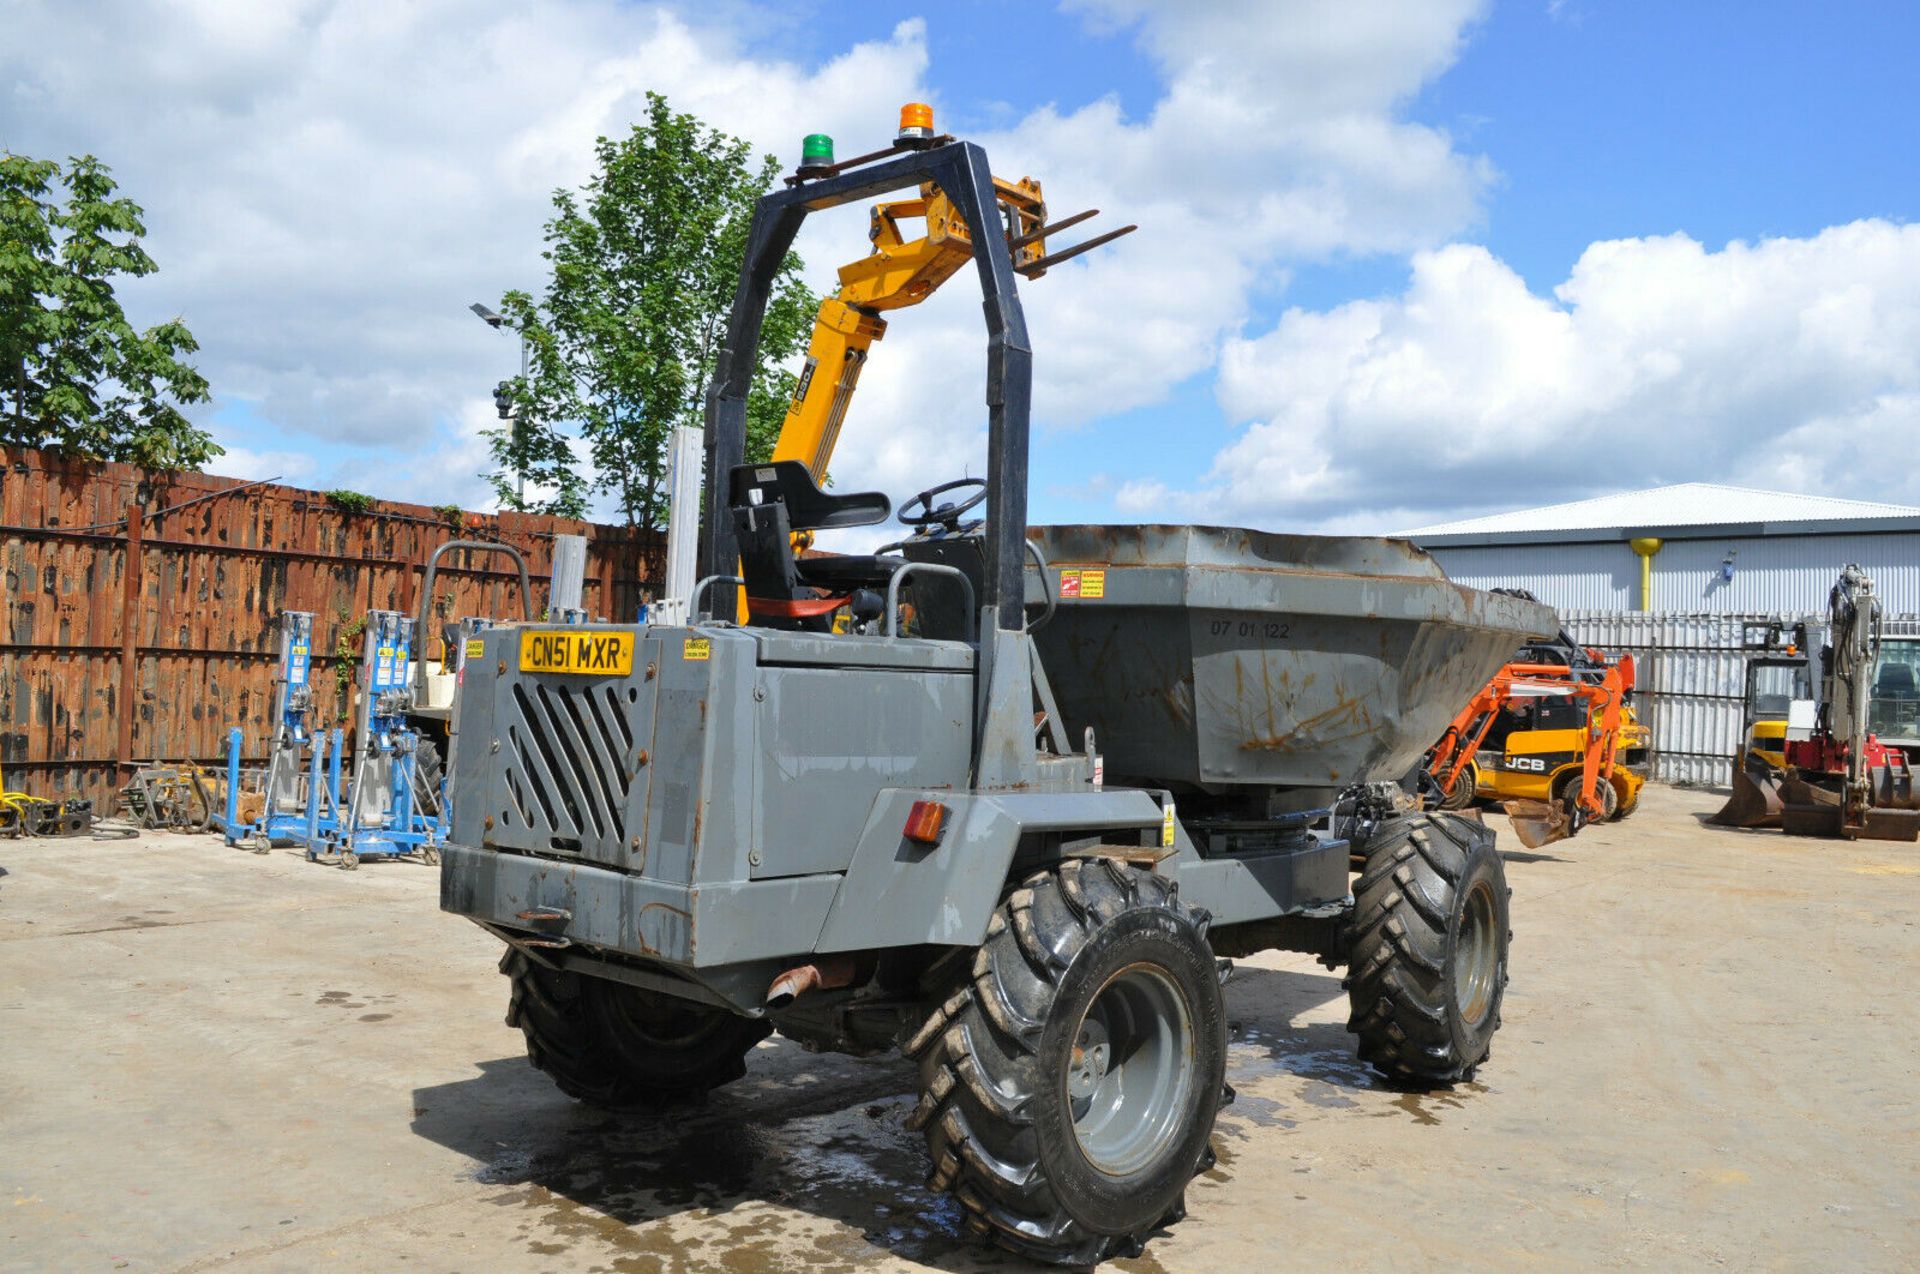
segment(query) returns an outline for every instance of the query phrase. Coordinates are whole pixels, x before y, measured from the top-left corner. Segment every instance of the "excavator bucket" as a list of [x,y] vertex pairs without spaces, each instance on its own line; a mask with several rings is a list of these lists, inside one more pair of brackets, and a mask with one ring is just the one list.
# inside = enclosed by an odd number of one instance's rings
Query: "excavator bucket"
[[1528,849],[1536,849],[1572,835],[1572,822],[1562,802],[1517,799],[1505,802],[1503,807],[1509,818],[1511,827],[1517,839]]
[[1707,821],[1713,825],[1738,828],[1777,828],[1782,826],[1781,780],[1777,774],[1750,771],[1744,767],[1735,771],[1731,794],[1726,804]]
[[1782,807],[1782,827],[1789,835],[1838,838],[1845,835],[1840,794],[1797,777],[1782,781],[1780,792]]
[[1904,789],[1891,786],[1880,767],[1869,771],[1873,802],[1856,814],[1857,822],[1850,823],[1838,791],[1796,777],[1782,784],[1783,830],[1792,835],[1913,842],[1920,837],[1920,800],[1913,795],[1909,784]]

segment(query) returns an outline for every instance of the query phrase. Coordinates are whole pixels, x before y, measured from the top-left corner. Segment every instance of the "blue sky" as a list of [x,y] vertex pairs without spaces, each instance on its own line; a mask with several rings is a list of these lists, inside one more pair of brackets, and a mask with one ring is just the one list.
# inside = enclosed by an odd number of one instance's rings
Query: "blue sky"
[[[1030,289],[1039,383],[1033,502],[1035,520],[1218,520],[1311,529],[1378,530],[1664,482],[1717,481],[1920,503],[1920,476],[1854,462],[1852,440],[1920,432],[1920,232],[1915,217],[1920,5],[1884,3],[1605,4],[1595,0],[1391,0],[1185,5],[1144,0],[1084,0],[1066,7],[990,2],[916,12],[898,4],[426,4],[391,22],[349,3],[124,5],[84,19],[58,4],[0,0],[21,40],[0,54],[0,143],[28,153],[97,152],[146,206],[161,274],[130,293],[137,315],[183,314],[202,339],[229,471],[421,499],[479,501],[487,388],[514,367],[513,344],[464,313],[464,303],[534,282],[546,192],[580,180],[593,131],[619,131],[649,87],[790,159],[801,133],[821,127],[855,150],[883,137],[902,97],[933,99],[945,128],[986,140],[997,161],[1043,178],[1057,209],[1096,203],[1143,231]],[[978,321],[972,298],[945,295],[896,319],[858,399],[835,476],[901,494],[979,464]],[[802,242],[820,286],[858,238],[831,226]],[[105,51],[90,34],[105,24],[129,36]]]

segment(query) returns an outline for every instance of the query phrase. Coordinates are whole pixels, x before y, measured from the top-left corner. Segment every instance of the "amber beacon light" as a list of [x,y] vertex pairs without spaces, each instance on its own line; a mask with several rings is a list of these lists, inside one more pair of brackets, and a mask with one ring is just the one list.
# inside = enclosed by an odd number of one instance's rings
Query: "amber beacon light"
[[929,144],[935,137],[932,106],[925,103],[910,102],[901,106],[899,127],[895,144],[910,147]]

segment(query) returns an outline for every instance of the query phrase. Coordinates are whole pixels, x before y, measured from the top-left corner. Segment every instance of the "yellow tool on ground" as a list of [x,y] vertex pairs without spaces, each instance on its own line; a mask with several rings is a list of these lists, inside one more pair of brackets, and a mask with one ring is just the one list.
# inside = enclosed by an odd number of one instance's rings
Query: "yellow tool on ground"
[[77,799],[54,801],[5,788],[4,773],[0,771],[0,837],[35,836],[69,836],[82,834],[93,824],[92,801]]

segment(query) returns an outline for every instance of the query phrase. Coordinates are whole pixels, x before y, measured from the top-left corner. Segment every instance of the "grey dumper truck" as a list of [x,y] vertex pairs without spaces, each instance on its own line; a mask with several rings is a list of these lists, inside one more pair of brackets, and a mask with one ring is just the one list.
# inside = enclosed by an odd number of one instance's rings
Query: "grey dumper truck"
[[[1506,979],[1508,891],[1490,830],[1455,816],[1412,811],[1399,786],[1455,712],[1525,639],[1558,631],[1547,607],[1453,585],[1424,553],[1402,541],[1291,536],[1197,526],[1031,528],[1025,517],[1030,352],[985,156],[976,145],[943,140],[788,184],[760,202],[709,407],[700,585],[686,626],[499,627],[479,635],[461,694],[441,904],[503,938],[511,1008],[534,1063],[577,1099],[617,1108],[703,1093],[742,1075],[749,1052],[774,1030],[816,1049],[902,1050],[918,1061],[923,1091],[908,1121],[927,1138],[933,1185],[954,1195],[973,1230],[1031,1258],[1078,1265],[1138,1250],[1150,1231],[1181,1216],[1186,1183],[1205,1166],[1225,1085],[1227,959],[1269,949],[1303,950],[1350,969],[1351,1025],[1365,1059],[1400,1083],[1457,1082],[1486,1058]],[[794,532],[876,524],[892,513],[884,496],[821,492],[801,465],[744,463],[745,399],[769,283],[805,213],[936,182],[971,226],[988,327],[988,475],[931,489],[900,512],[913,534],[871,557],[796,557]],[[852,632],[830,631],[835,608],[853,615]]]

